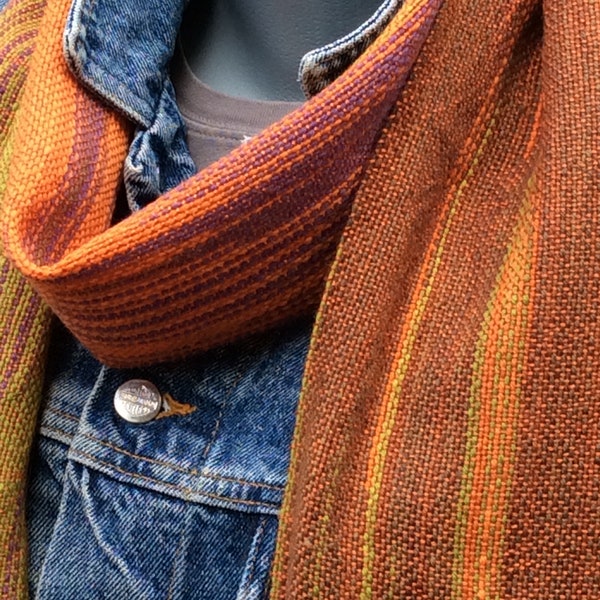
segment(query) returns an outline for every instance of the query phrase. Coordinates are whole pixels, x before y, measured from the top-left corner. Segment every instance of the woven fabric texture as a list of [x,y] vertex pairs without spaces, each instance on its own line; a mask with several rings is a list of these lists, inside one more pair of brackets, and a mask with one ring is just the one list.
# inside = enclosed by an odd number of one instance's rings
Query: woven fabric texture
[[13,261],[73,333],[102,360],[113,366],[128,366],[178,358],[274,325],[316,309],[355,190],[386,115],[396,99],[429,25],[418,14],[416,25],[394,20],[363,56],[321,94],[226,157],[113,227],[109,227],[128,139],[128,128],[114,112],[103,106],[78,84],[65,65],[61,42],[69,0],[51,0],[46,10],[16,124],[14,158],[10,170],[3,230],[5,245]]
[[[307,366],[272,580],[272,599],[488,598],[493,599],[600,598],[600,308],[600,171],[600,3],[558,0],[408,0],[365,55],[308,104],[233,153],[131,217],[109,227],[129,132],[126,123],[79,87],[64,66],[59,42],[69,1],[48,0],[11,139],[13,151],[3,209],[3,241],[12,260],[65,322],[97,355],[115,365],[142,364],[178,357],[273,324],[317,305],[329,270]],[[2,516],[4,581],[11,581],[23,548],[14,501]],[[17,492],[23,487],[9,449],[26,447],[34,412],[27,402],[18,443],[2,438],[2,469],[13,470]],[[33,337],[26,356],[40,356],[42,336]],[[15,368],[3,363],[2,377]]]
[[[17,270],[7,260],[0,252],[0,529],[0,596],[7,599],[27,597],[27,559],[24,502],[29,450],[35,426],[41,388],[50,313]],[[12,147],[11,138],[12,126],[44,4],[44,0],[24,0],[19,2],[9,2],[0,15],[0,206],[5,192],[7,169]]]
[[584,2],[524,0],[446,0],[391,118],[356,200],[329,279],[312,345],[299,412],[288,493],[282,518],[272,599],[337,598],[351,599],[416,598],[491,599],[600,598],[600,311],[598,302],[600,285],[600,3]]

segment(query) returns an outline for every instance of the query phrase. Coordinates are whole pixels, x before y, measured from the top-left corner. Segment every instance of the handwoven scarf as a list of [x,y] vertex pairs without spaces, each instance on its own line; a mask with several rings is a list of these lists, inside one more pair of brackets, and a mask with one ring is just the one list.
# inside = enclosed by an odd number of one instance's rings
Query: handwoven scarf
[[65,68],[59,43],[68,1],[49,0],[16,121],[3,218],[5,244],[11,258],[68,326],[102,359],[119,366],[175,358],[275,324],[316,304],[338,235],[347,220],[321,303],[306,371],[272,581],[272,598],[600,598],[600,326],[598,261],[600,250],[600,4],[559,0],[408,0],[378,40],[348,71],[301,109],[223,160],[113,227],[109,226],[127,139],[125,123],[79,87]]
[[433,19],[436,0],[410,2],[364,55],[339,78],[302,107],[231,154],[116,225],[110,226],[130,133],[124,119],[92,97],[69,72],[63,55],[62,35],[71,1],[51,0],[44,15],[15,127],[14,152],[4,214],[4,241],[12,259],[65,324],[100,359],[114,366],[131,366],[179,358],[250,333],[266,329],[317,307],[331,260],[350,207],[350,201],[385,118],[397,96]]
[[[27,567],[26,537],[24,503],[27,467],[31,442],[33,438],[42,380],[50,313],[21,275],[0,251],[0,597],[7,599],[26,597]],[[24,0],[17,3],[11,2],[0,16],[0,204],[5,190],[7,169],[12,147],[10,135],[36,33],[45,2],[44,0]]]

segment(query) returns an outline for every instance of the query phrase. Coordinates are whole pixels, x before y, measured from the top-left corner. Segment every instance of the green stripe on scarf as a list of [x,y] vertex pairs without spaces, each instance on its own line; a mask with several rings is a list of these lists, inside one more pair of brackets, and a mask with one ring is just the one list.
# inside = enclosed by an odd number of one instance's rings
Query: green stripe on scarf
[[[0,597],[5,598],[27,598],[27,545],[24,504],[29,453],[34,432],[43,376],[46,344],[50,319],[50,313],[20,274],[8,262],[4,256],[0,256],[0,381],[0,538]],[[45,2],[41,0],[25,0],[9,3],[0,16],[0,80],[3,92],[0,98],[0,199],[3,198],[11,155],[10,134],[36,33]]]

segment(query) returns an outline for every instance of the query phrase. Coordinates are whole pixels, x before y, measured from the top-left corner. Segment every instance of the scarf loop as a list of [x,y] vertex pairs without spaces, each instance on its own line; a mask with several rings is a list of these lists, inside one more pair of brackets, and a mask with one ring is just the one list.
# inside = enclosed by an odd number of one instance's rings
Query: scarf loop
[[114,226],[110,226],[131,131],[125,120],[91,96],[69,73],[60,43],[70,1],[58,0],[47,4],[16,124],[14,151],[4,213],[4,239],[9,256],[61,319],[97,357],[112,366],[123,367],[176,359],[275,325],[315,309],[356,188],[382,124],[400,90],[433,18],[432,2],[411,2],[403,9],[408,19],[395,19],[365,54],[331,85],[305,105],[223,159]]

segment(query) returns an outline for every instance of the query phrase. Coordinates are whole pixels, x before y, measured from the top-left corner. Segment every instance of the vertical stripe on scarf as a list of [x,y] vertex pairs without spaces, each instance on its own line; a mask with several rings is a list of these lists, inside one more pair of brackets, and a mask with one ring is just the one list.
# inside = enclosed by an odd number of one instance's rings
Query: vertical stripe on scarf
[[[4,257],[0,257],[0,509],[0,596],[7,599],[27,597],[27,544],[24,505],[28,460],[35,425],[44,369],[45,352],[49,322],[49,312],[23,277]],[[38,26],[45,4],[45,0],[20,0],[9,2],[0,14],[0,205],[4,194],[12,147],[10,136],[14,117],[28,69],[29,58],[33,50]]]
[[546,1],[514,0],[494,2],[446,1],[377,148],[371,167],[357,194],[320,309],[305,376],[273,576],[272,599],[354,598],[597,598],[600,591],[600,479],[598,453],[600,447],[598,267],[600,124],[600,66],[600,7]]

